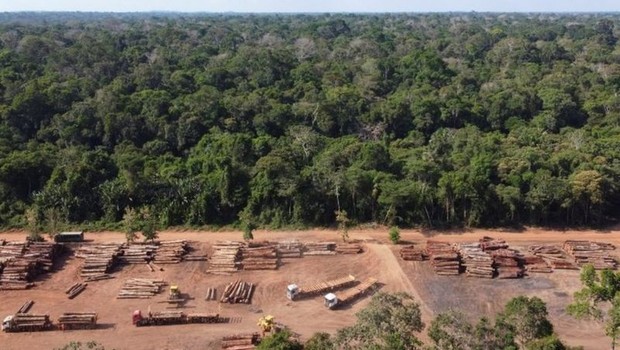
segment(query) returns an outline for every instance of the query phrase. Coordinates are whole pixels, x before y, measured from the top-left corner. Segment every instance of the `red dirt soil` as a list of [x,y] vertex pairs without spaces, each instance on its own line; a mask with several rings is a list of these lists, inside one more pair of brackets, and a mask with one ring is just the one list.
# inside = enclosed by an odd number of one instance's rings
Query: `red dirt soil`
[[[87,289],[73,300],[67,299],[63,291],[78,280],[82,259],[71,257],[52,273],[44,276],[33,289],[22,291],[0,291],[0,318],[12,314],[27,300],[35,300],[31,313],[49,313],[54,320],[64,312],[96,311],[99,315],[99,328],[94,330],[55,331],[27,333],[0,333],[0,349],[54,349],[72,341],[97,341],[109,349],[217,349],[222,336],[237,333],[257,332],[257,319],[266,314],[274,315],[277,321],[287,325],[304,339],[319,331],[332,333],[355,322],[355,313],[367,305],[369,298],[364,298],[341,310],[330,311],[324,307],[320,296],[293,302],[285,298],[285,286],[290,283],[334,278],[351,273],[359,279],[376,276],[386,292],[406,291],[420,302],[424,322],[428,325],[435,314],[454,308],[460,309],[475,319],[481,316],[493,316],[512,297],[519,295],[538,296],[546,302],[557,334],[571,345],[582,345],[586,349],[606,348],[609,343],[602,330],[602,326],[592,321],[576,321],[565,313],[564,308],[572,299],[572,293],[580,288],[579,271],[561,271],[543,275],[537,274],[518,280],[485,280],[435,275],[427,262],[405,262],[397,256],[399,247],[388,243],[388,228],[351,230],[350,238],[365,241],[366,251],[359,255],[317,256],[283,260],[284,264],[276,271],[242,271],[230,276],[206,274],[207,262],[185,262],[174,265],[162,265],[164,271],[151,272],[144,265],[128,265],[116,270],[114,279],[89,283]],[[158,278],[177,285],[192,298],[182,307],[185,312],[217,312],[232,319],[229,324],[179,325],[135,328],[131,323],[131,314],[135,309],[159,311],[168,308],[165,292],[146,300],[119,300],[115,298],[124,280],[135,277]],[[476,241],[484,235],[505,239],[512,247],[524,248],[531,243],[560,243],[568,239],[585,239],[610,242],[620,246],[619,228],[602,231],[555,231],[531,228],[518,232],[475,230],[452,232],[421,232],[417,230],[401,230],[401,239],[413,243],[424,243],[429,237],[454,242]],[[233,305],[204,300],[207,288],[216,286],[219,296],[226,284],[238,279],[258,284],[251,305]],[[210,253],[210,245],[217,240],[241,240],[241,232],[166,231],[159,234],[161,240],[184,239],[197,242],[202,250]],[[296,238],[302,241],[339,240],[338,232],[331,230],[309,230],[305,231],[255,231],[255,240],[288,240]],[[124,234],[116,232],[86,233],[86,239],[98,242],[123,242]],[[26,237],[24,232],[0,232],[0,239],[21,241]],[[419,337],[428,340],[424,333]]]

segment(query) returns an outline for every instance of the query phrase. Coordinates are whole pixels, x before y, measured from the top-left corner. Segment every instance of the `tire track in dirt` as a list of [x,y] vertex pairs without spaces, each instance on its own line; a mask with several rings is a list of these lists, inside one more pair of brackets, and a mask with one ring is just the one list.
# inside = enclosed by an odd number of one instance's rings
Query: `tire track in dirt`
[[406,291],[419,303],[421,312],[422,319],[427,326],[433,318],[433,313],[431,310],[423,301],[415,287],[403,270],[396,257],[387,245],[377,244],[367,244],[367,246],[377,258],[377,264],[375,265],[381,267],[379,278],[379,282],[386,282],[386,289],[394,291]]

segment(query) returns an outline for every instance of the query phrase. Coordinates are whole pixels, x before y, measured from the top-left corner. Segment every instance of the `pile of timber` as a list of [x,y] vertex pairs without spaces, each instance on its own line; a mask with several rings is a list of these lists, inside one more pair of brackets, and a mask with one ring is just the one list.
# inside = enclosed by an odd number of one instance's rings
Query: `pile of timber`
[[276,248],[279,258],[301,258],[304,247],[302,243],[296,240],[290,241],[284,241],[276,243]]
[[95,326],[97,322],[97,313],[93,312],[82,312],[80,313],[63,313],[58,319],[58,324],[61,329],[76,328],[90,328]]
[[436,274],[441,275],[459,275],[461,267],[459,254],[454,249],[450,243],[446,242],[428,240],[427,243],[426,250],[427,254]]
[[567,253],[575,259],[577,265],[582,266],[590,263],[596,269],[616,269],[617,265],[616,261],[609,253],[609,251],[614,250],[615,246],[611,243],[587,241],[568,240],[564,243],[563,248]]
[[523,262],[525,266],[526,271],[529,273],[551,273],[552,269],[550,265],[541,257],[536,255],[525,255],[523,258]]
[[335,252],[338,254],[358,254],[363,252],[363,248],[361,244],[355,243],[338,243],[335,248]]
[[240,249],[243,245],[243,243],[234,241],[218,241],[213,247],[214,251],[209,261],[209,265],[207,269],[207,273],[220,274],[229,274],[239,270]]
[[506,249],[509,247],[505,240],[500,239],[496,239],[488,236],[485,236],[479,240],[480,244],[480,246],[484,251],[488,251],[500,249]]
[[34,303],[34,301],[30,300],[26,302],[25,302],[16,313],[19,314],[24,314],[28,312],[33,305]]
[[150,262],[153,258],[158,247],[157,245],[153,244],[131,243],[123,246],[122,250],[122,254],[118,258],[118,262],[125,264],[142,264]]
[[27,289],[35,285],[29,281],[36,275],[37,265],[36,260],[25,259],[18,257],[10,260],[5,261],[3,270],[0,276],[0,290],[18,290]]
[[75,255],[76,257],[85,259],[85,261],[80,274],[83,278],[95,277],[104,275],[110,272],[117,261],[117,257],[123,253],[121,249],[123,245],[118,243],[109,243],[107,244],[85,245],[80,246]]
[[523,263],[524,259],[518,251],[513,249],[496,249],[498,250],[493,250],[488,253],[492,256],[497,273],[497,278],[501,279],[518,278],[523,277],[524,273]]
[[227,285],[224,291],[220,300],[221,303],[241,303],[250,304],[251,300],[255,287],[255,285],[251,283],[248,283],[238,280]]
[[188,254],[183,257],[184,262],[185,261],[206,261],[208,258],[207,254],[198,250],[197,248],[192,244],[196,242],[188,242],[187,245]]
[[158,279],[152,279],[134,278],[126,281],[117,296],[117,299],[147,299],[157,294],[161,291],[161,287],[166,285],[165,281]]
[[578,270],[579,268],[574,261],[574,259],[566,254],[559,246],[553,245],[532,245],[528,247],[528,251],[534,255],[542,258],[554,269],[563,269]]
[[336,253],[335,249],[337,244],[334,242],[309,242],[304,244],[304,255],[310,256],[317,255],[335,255]]
[[51,324],[50,320],[49,315],[45,314],[46,315],[40,314],[16,314],[13,318],[13,323],[17,326],[34,328],[35,327],[41,327],[39,329],[43,329],[50,326]]
[[251,247],[245,247],[241,248],[241,265],[244,270],[274,270],[278,268],[278,259],[276,247],[272,245],[264,244],[266,245]]
[[65,292],[68,296],[69,300],[74,298],[78,295],[87,287],[87,283],[83,283],[79,282],[74,284],[65,291]]
[[429,257],[427,255],[424,249],[418,248],[413,245],[409,245],[404,247],[400,250],[400,255],[403,260],[414,261],[422,261]]
[[96,275],[92,275],[85,278],[85,281],[88,282],[92,282],[97,281],[110,279],[114,278],[112,275],[108,274],[98,274]]
[[222,349],[229,350],[244,350],[255,349],[257,344],[260,342],[260,337],[258,333],[253,333],[251,334],[240,334],[236,335],[226,336],[222,338]]
[[495,273],[495,269],[493,263],[493,257],[486,252],[481,248],[481,244],[477,243],[465,243],[456,245],[457,247],[462,259],[462,264],[465,268],[465,272],[468,277],[493,278]]
[[62,252],[63,246],[50,242],[29,242],[26,247],[26,251],[23,256],[23,258],[28,259],[36,259],[39,273],[50,272],[52,269],[55,258],[59,256]]
[[174,264],[178,263],[182,261],[184,256],[188,253],[188,246],[187,241],[183,240],[173,240],[171,241],[161,241],[155,253],[155,262],[159,264]]
[[21,256],[25,253],[26,249],[26,244],[23,242],[9,242],[3,241],[4,243],[0,248],[0,257],[17,257]]
[[0,290],[13,290],[26,289],[34,286],[31,282],[34,278],[40,274],[49,272],[52,270],[54,259],[61,253],[61,247],[55,243],[43,242],[4,242],[0,249]]
[[207,291],[205,298],[206,301],[215,300],[217,300],[217,292],[216,288],[208,288]]

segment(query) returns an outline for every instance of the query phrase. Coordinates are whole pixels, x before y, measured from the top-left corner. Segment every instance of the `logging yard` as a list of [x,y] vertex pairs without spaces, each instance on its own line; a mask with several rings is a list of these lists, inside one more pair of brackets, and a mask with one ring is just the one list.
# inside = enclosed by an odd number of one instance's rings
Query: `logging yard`
[[[407,292],[420,303],[423,321],[428,325],[435,314],[457,308],[475,317],[494,315],[510,298],[520,295],[537,296],[545,301],[557,333],[570,344],[592,349],[604,347],[609,343],[599,324],[588,321],[576,321],[563,311],[580,286],[579,268],[588,262],[598,268],[615,268],[620,254],[620,231],[551,231],[530,228],[519,232],[480,230],[457,232],[421,232],[417,230],[401,230],[402,244],[389,244],[387,228],[351,230],[349,243],[342,243],[336,230],[288,231],[255,231],[253,241],[243,242],[240,232],[167,231],[160,233],[158,243],[123,243],[124,233],[112,232],[87,233],[85,242],[56,245],[49,243],[26,244],[24,232],[0,232],[0,317],[13,316],[13,329],[0,333],[2,349],[51,349],[75,341],[96,341],[111,349],[161,349],[251,349],[260,339],[256,322],[263,315],[272,315],[304,340],[316,332],[332,333],[355,322],[355,313],[366,306],[374,292]],[[332,311],[324,305],[324,296],[331,292],[344,302]],[[172,288],[177,294],[171,303]],[[140,310],[140,322],[134,313]]]

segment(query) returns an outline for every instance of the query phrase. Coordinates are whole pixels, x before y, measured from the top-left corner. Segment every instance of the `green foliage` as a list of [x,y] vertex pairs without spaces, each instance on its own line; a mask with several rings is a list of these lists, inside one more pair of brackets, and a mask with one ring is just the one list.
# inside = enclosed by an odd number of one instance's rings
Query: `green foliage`
[[429,328],[428,333],[436,348],[448,350],[473,349],[475,348],[475,338],[472,336],[474,327],[467,321],[464,314],[452,311],[451,312],[439,314],[431,323]]
[[396,226],[392,226],[389,231],[389,237],[390,241],[394,244],[398,244],[400,241],[400,231],[398,227]]
[[528,343],[525,348],[528,350],[567,350],[572,349],[576,350],[581,348],[569,347],[564,345],[562,341],[555,335],[551,335],[546,337],[534,340]]
[[349,238],[349,230],[350,220],[349,220],[347,212],[343,210],[339,210],[335,212],[336,216],[336,221],[338,224],[338,228],[343,242],[347,242]]
[[28,232],[28,240],[37,242],[43,240],[41,233],[41,221],[39,217],[38,212],[34,208],[30,208],[25,211],[26,228]]
[[134,241],[137,237],[137,232],[141,232],[145,240],[155,240],[158,236],[156,228],[156,220],[150,209],[146,207],[144,207],[137,211],[131,208],[126,208],[123,218],[123,225],[125,229],[126,238],[128,242]]
[[64,222],[58,209],[54,208],[49,208],[44,211],[43,215],[44,215],[45,228],[47,231],[51,239],[58,233],[59,233],[64,225]]
[[421,332],[424,328],[424,324],[421,319],[421,313],[419,305],[412,297],[405,293],[388,294],[384,293],[376,293],[368,306],[356,314],[357,320],[354,325],[339,330],[336,339],[336,344],[345,349],[365,348],[370,349],[388,349],[399,350],[420,348],[421,343],[413,332]]
[[148,240],[152,241],[155,240],[158,236],[156,229],[156,220],[153,213],[146,207],[141,209],[140,214],[139,212],[141,223],[141,228],[142,234],[146,242]]
[[136,232],[140,230],[140,226],[138,214],[135,209],[131,208],[126,208],[125,212],[123,216],[123,225],[125,228],[125,233],[127,242],[134,242],[137,237]]
[[378,223],[403,227],[421,225],[430,227],[526,225],[599,226],[618,221],[620,211],[620,112],[617,25],[620,15],[588,16],[573,14],[531,16],[519,14],[481,16],[477,14],[440,14],[269,16],[138,14],[116,16],[111,27],[109,14],[0,14],[0,76],[0,227],[29,227],[24,215],[29,208],[37,211],[40,229],[51,232],[65,226],[119,227],[127,208],[150,208],[152,219],[144,228],[151,235],[156,227],[235,225],[243,214],[262,227],[339,226],[345,240],[347,223]]
[[[592,265],[585,265],[582,269],[580,277],[583,287],[582,289],[574,293],[573,302],[567,308],[567,312],[574,317],[582,319],[595,319],[604,324],[605,334],[611,338],[611,347],[614,348],[620,335],[620,274],[609,270],[603,270],[598,274]],[[603,310],[607,308],[607,313]]]
[[547,318],[548,314],[545,303],[539,297],[530,297],[520,296],[510,300],[506,305],[503,312],[500,316],[503,322],[513,327],[516,338],[523,346],[536,339],[544,338],[553,335],[553,326]]
[[247,241],[252,240],[254,239],[253,232],[253,231],[255,228],[255,226],[251,223],[248,222],[243,224],[243,239]]
[[336,350],[336,346],[330,334],[321,332],[316,333],[305,342],[303,348],[305,350]]
[[94,341],[91,341],[84,343],[77,341],[72,341],[60,348],[56,348],[55,350],[105,350],[104,346]]
[[284,330],[271,335],[270,335],[261,340],[260,344],[256,348],[260,350],[301,350],[304,348],[303,345],[296,340],[292,339],[292,335],[288,330]]
[[508,350],[514,350],[519,349],[514,342],[514,334],[511,326],[499,319],[492,326],[486,318],[482,318],[475,326],[471,324],[463,313],[455,311],[439,314],[431,323],[428,333],[434,345],[434,349],[449,350],[501,349]]

